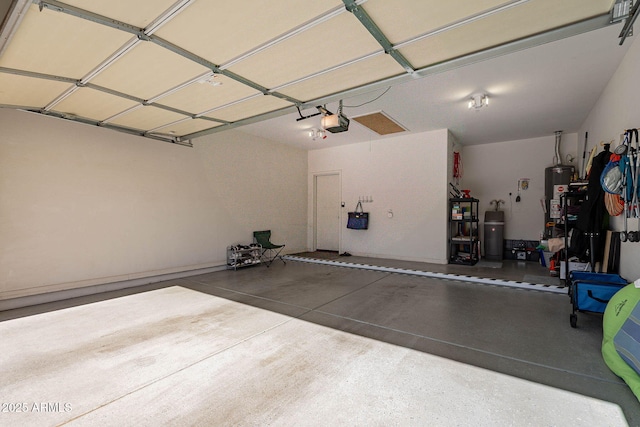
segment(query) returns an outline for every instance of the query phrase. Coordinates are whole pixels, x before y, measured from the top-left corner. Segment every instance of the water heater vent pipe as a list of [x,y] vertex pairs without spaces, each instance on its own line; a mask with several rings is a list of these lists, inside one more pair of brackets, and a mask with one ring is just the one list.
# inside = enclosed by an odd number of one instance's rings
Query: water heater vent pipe
[[562,131],[556,131],[555,134],[556,139],[555,140],[555,159],[554,157],[555,166],[561,166],[562,164],[562,158],[560,152],[560,147]]

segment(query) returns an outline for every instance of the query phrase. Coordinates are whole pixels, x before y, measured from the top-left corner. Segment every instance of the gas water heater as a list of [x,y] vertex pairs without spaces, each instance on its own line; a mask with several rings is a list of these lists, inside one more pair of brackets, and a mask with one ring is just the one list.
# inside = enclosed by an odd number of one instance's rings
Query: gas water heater
[[560,220],[561,214],[561,202],[560,195],[568,190],[569,185],[574,172],[574,166],[562,165],[562,158],[560,152],[560,147],[562,131],[556,131],[555,134],[556,139],[555,144],[555,155],[554,159],[555,165],[545,168],[545,230],[546,238],[556,237],[553,229],[546,226],[549,222],[556,222]]

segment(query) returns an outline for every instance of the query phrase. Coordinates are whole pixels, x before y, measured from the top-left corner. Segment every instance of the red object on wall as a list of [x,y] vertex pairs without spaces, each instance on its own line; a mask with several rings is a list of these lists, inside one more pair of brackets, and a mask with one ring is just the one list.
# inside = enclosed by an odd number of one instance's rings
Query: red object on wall
[[455,184],[459,184],[459,179],[463,177],[463,172],[461,156],[459,152],[454,152],[453,167],[453,177],[457,183]]

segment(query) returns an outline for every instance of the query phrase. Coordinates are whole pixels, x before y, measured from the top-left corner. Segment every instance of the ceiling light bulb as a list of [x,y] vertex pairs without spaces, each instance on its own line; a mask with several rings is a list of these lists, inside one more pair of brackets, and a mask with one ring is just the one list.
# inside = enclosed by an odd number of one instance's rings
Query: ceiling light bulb
[[326,133],[324,130],[316,129],[310,129],[308,132],[308,136],[314,141],[319,138],[320,139],[326,139]]
[[334,114],[330,114],[332,115],[326,115],[322,117],[321,122],[321,126],[325,129],[333,127],[338,126],[339,122],[339,120],[338,115]]
[[476,94],[478,95],[473,95],[469,101],[468,102],[468,108],[472,110],[472,108],[477,110],[484,106],[488,106],[489,102],[489,97],[485,94]]

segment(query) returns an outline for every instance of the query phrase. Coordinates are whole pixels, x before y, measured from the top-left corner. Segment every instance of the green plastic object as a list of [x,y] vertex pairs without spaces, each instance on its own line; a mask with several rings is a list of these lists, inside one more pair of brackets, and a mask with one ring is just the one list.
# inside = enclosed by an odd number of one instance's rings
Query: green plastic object
[[640,290],[632,283],[618,291],[611,299],[607,305],[603,317],[603,332],[602,355],[607,366],[617,375],[625,381],[640,402],[640,375],[629,365],[622,359],[615,347],[614,342],[614,338],[621,328],[640,300]]

